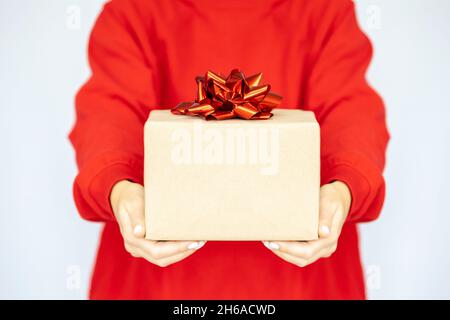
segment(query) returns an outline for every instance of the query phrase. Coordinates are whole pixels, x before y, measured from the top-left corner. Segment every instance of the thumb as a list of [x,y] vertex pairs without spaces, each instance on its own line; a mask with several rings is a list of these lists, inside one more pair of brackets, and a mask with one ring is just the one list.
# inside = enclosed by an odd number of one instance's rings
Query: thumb
[[145,224],[143,220],[141,221],[137,221],[133,227],[133,233],[136,237],[141,238],[143,238],[145,235]]
[[145,219],[144,206],[143,199],[137,199],[139,200],[133,202],[133,205],[129,206],[128,210],[127,210],[129,216],[133,234],[135,237],[142,238],[145,236]]
[[135,237],[142,238],[145,236],[145,225],[144,202],[144,191],[143,186],[134,183],[130,183],[126,191],[122,194],[123,206],[125,210],[127,218],[124,220],[128,220],[126,224],[129,225],[129,231],[132,232]]
[[326,210],[321,208],[320,210],[319,217],[319,237],[322,238],[328,237],[330,235],[333,218],[334,214],[334,210]]
[[336,205],[324,196],[324,192],[321,192],[320,206],[319,211],[319,237],[322,238],[328,237],[330,235],[334,216],[337,209]]

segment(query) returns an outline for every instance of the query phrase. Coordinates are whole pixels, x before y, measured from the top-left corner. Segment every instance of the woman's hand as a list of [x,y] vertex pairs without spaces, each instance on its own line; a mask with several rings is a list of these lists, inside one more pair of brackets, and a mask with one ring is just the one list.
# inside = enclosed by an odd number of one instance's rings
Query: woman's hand
[[322,186],[320,192],[319,229],[319,240],[301,242],[295,241],[278,241],[264,242],[264,244],[278,256],[284,260],[301,267],[304,267],[314,262],[318,259],[331,256],[336,250],[341,230],[349,211],[351,203],[351,194],[349,188],[343,183],[338,181]]
[[110,195],[110,202],[124,240],[125,249],[134,257],[144,258],[150,262],[159,266],[164,267],[184,259],[203,246],[205,242],[201,241],[194,242],[190,241],[154,241],[144,239],[145,234],[144,211],[144,189],[142,185],[123,180],[115,184]]

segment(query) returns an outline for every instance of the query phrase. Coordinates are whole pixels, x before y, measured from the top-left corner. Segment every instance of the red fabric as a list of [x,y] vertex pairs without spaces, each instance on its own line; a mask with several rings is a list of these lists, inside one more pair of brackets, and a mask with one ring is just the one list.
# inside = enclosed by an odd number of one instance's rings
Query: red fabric
[[[246,0],[223,0],[125,1],[115,0],[106,4],[92,32],[89,47],[89,58],[93,75],[79,92],[76,99],[77,121],[70,138],[76,150],[79,172],[74,184],[75,201],[82,217],[88,220],[105,222],[91,286],[90,297],[95,299],[108,298],[180,299],[213,298],[246,299],[365,298],[363,275],[359,254],[356,222],[369,221],[378,218],[384,198],[385,187],[382,173],[388,136],[385,124],[385,111],[381,99],[367,84],[364,76],[373,52],[370,42],[357,25],[353,2],[349,0]],[[350,187],[353,198],[350,215],[340,237],[338,249],[331,257],[304,268],[296,267],[278,258],[259,242],[209,242],[195,254],[181,262],[165,268],[160,268],[141,259],[132,258],[124,249],[123,242],[109,204],[109,193],[115,182],[125,178],[142,184],[143,164],[143,125],[151,109],[171,108],[179,102],[192,100],[196,91],[194,77],[209,69],[226,74],[236,66],[248,74],[263,72],[266,80],[283,98],[281,108],[300,108],[314,111],[321,126],[322,184],[340,179]]]

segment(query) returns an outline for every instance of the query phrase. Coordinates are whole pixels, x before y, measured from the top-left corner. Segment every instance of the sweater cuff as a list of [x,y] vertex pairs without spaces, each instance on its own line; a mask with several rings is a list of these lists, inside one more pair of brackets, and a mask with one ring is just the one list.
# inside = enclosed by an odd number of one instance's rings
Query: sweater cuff
[[352,221],[357,220],[358,212],[364,205],[371,192],[371,187],[366,177],[353,167],[345,164],[339,164],[322,170],[322,174],[321,185],[330,183],[334,181],[340,181],[346,184],[350,191],[352,200],[347,218],[347,221]]
[[133,182],[142,184],[140,175],[136,174],[136,169],[128,164],[118,163],[105,168],[95,177],[91,183],[89,190],[90,196],[97,201],[97,205],[101,208],[101,212],[104,212],[106,220],[116,220],[110,203],[110,196],[113,186],[118,182],[124,180],[128,180]]
[[113,157],[109,154],[106,156],[83,168],[80,172],[75,181],[74,190],[74,195],[79,212],[82,217],[88,220],[95,221],[115,221],[115,217],[110,202],[110,194],[114,185],[121,180],[128,180],[136,183],[143,184],[143,165],[142,161],[132,160],[126,160],[120,157]]

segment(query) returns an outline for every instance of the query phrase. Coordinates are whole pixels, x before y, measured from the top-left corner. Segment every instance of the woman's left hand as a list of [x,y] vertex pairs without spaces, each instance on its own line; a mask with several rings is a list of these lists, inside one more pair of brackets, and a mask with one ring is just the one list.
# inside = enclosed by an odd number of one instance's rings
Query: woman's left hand
[[278,256],[286,261],[301,267],[307,266],[321,258],[328,257],[334,253],[337,247],[339,237],[350,208],[351,202],[351,194],[347,185],[339,181],[336,181],[322,186],[320,192],[319,227],[319,239],[310,241],[276,241],[264,242],[264,244]]

